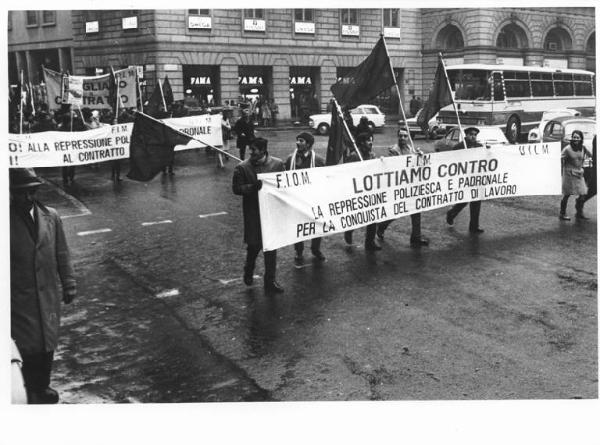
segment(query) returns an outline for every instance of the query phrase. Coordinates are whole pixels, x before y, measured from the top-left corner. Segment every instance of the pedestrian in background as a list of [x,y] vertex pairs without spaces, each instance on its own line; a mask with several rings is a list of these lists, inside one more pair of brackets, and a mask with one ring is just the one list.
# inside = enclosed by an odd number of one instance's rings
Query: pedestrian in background
[[[360,151],[363,160],[367,160],[376,158],[372,152],[373,136],[371,133],[359,133],[356,137],[355,141],[358,149]],[[375,239],[377,223],[373,223],[366,226],[365,247],[365,251],[376,251],[381,250],[381,247],[375,243]],[[361,159],[356,151],[352,151],[345,161],[344,163],[359,162]],[[349,230],[344,233],[344,239],[348,245],[352,245],[353,241],[353,230]]]
[[254,126],[250,118],[250,110],[247,108],[242,110],[242,115],[235,124],[233,130],[237,137],[236,145],[239,150],[240,158],[243,161],[245,157],[246,149],[255,137],[254,130]]
[[[315,153],[313,149],[314,137],[309,132],[302,132],[296,138],[296,148],[292,154],[287,159],[285,163],[285,170],[305,169],[325,166],[325,159]],[[314,257],[320,261],[324,261],[325,258],[320,249],[322,238],[318,237],[311,240],[311,251]],[[303,257],[304,243],[300,241],[294,245],[296,254],[295,257],[295,265],[302,265],[304,261]]]
[[[389,148],[389,156],[396,156],[412,154],[424,155],[420,149],[415,150],[409,143],[409,134],[407,128],[399,128],[397,133],[398,139],[397,144]],[[410,240],[411,247],[419,248],[420,247],[429,245],[429,240],[421,235],[421,213],[415,213],[410,215],[412,228]],[[387,220],[378,224],[376,233],[378,238],[383,241],[386,228],[395,220]]]
[[[582,200],[588,192],[584,177],[583,161],[585,156],[594,157],[583,144],[583,134],[579,129],[572,132],[570,144],[565,147],[561,152],[562,170],[562,193],[563,197],[560,204],[560,210],[559,219],[567,221],[571,219],[566,214],[566,209],[568,201],[570,195],[579,195],[578,200]],[[576,201],[576,209],[578,205]]]
[[[479,221],[481,205],[481,201],[472,201],[469,203],[470,215],[469,231],[473,234],[479,234],[485,231],[479,227]],[[475,127],[469,127],[464,130],[464,139],[467,148],[483,147],[477,140],[477,136],[479,132],[479,129]],[[468,203],[458,203],[449,210],[446,215],[446,221],[448,225],[453,226],[454,224],[454,220],[460,212]],[[461,141],[454,146],[452,150],[457,150],[464,149],[465,144]]]
[[[268,141],[263,138],[255,138],[250,145],[250,155],[249,159],[239,164],[234,168],[232,189],[234,194],[242,196],[243,217],[244,223],[244,241],[247,245],[247,252],[244,270],[243,280],[246,285],[252,285],[256,258],[262,249],[262,239],[258,196],[258,192],[262,186],[262,182],[258,180],[257,174],[284,171],[284,165],[281,160],[268,154],[267,147]],[[264,279],[264,287],[266,292],[271,293],[283,292],[283,288],[276,282],[276,250],[263,252],[265,268]]]
[[76,296],[76,285],[68,247],[60,218],[55,210],[40,203],[35,197],[36,190],[42,183],[31,169],[11,169],[9,175],[10,200],[11,336],[15,341],[22,357],[22,369],[29,402],[36,404],[48,404],[57,403],[59,399],[57,392],[50,387],[50,379],[54,352],[58,343],[58,333],[60,321],[60,303],[70,304]]
[[596,136],[595,134],[592,143],[592,157],[587,159],[587,164],[584,158],[584,179],[588,188],[588,191],[586,195],[577,199],[576,204],[576,218],[584,220],[590,219],[583,214],[584,203],[596,195],[597,184],[596,183],[597,179],[596,164],[597,160],[596,153]]

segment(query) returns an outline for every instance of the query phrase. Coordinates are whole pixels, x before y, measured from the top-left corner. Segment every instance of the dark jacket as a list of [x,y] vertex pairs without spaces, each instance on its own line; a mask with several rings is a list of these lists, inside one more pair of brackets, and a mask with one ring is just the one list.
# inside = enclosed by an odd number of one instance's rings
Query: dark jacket
[[[457,150],[464,149],[464,145],[463,141],[462,141],[453,146],[452,150]],[[481,143],[477,142],[469,146],[467,143],[467,148],[483,147],[483,145]]]
[[243,196],[244,238],[245,243],[251,245],[262,245],[258,193],[257,187],[258,183],[257,174],[264,173],[284,171],[284,163],[278,158],[267,155],[267,158],[263,164],[255,165],[251,164],[250,159],[243,161],[234,168],[232,189],[234,194]]
[[[352,151],[348,157],[346,158],[345,163],[358,162],[362,161],[361,160],[356,152],[357,151]],[[361,154],[363,158],[363,160],[366,160],[375,159],[375,155],[371,152],[365,153],[361,151]]]
[[[315,160],[315,167],[321,167],[325,166],[325,159],[317,154],[312,150],[311,151],[311,156],[310,156],[303,156],[298,153],[296,157],[295,165],[295,169],[303,169],[310,168],[311,162],[311,158],[314,154]],[[293,154],[288,156],[285,162],[285,169],[290,171],[291,167],[291,163]]]
[[234,124],[233,130],[237,136],[236,147],[239,148],[245,148],[255,137],[254,130],[254,126],[251,120],[247,121],[242,117]]
[[62,294],[75,294],[75,279],[61,220],[55,210],[36,203],[34,208],[36,224],[37,240],[33,238],[23,216],[11,205],[10,214],[11,315],[11,335],[17,344],[22,354],[28,354],[53,351],[57,347],[60,318],[60,306]]

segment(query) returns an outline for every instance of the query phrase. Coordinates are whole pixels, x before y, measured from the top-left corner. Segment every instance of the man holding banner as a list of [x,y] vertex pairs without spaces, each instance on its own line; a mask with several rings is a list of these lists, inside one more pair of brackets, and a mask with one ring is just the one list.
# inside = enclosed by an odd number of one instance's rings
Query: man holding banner
[[[232,187],[233,193],[244,197],[242,202],[244,222],[244,240],[247,245],[247,253],[243,279],[245,284],[249,286],[253,284],[253,274],[258,253],[263,249],[262,242],[261,225],[259,208],[258,193],[262,186],[262,182],[258,180],[257,175],[261,173],[280,172],[285,170],[283,162],[279,159],[269,155],[267,151],[267,140],[263,138],[255,138],[250,145],[250,157],[236,166],[234,170]],[[284,289],[275,281],[276,269],[276,250],[263,252],[265,265],[264,282],[265,291],[271,293],[281,293]]]
[[[285,163],[286,170],[292,170],[319,167],[325,166],[325,159],[317,155],[312,148],[314,142],[314,138],[310,133],[302,132],[296,138],[297,149],[288,157]],[[326,259],[320,250],[322,237],[318,237],[311,240],[311,251],[314,257],[320,261],[324,261]],[[296,254],[295,259],[296,265],[303,265],[303,258],[304,242],[299,242],[294,245]]]
[[[459,150],[464,149],[465,143],[467,148],[482,147],[482,144],[477,142],[477,136],[480,130],[475,127],[469,127],[465,129],[464,143],[462,142],[457,143],[453,148],[453,150]],[[481,201],[472,201],[469,203],[470,211],[470,218],[469,231],[473,234],[478,234],[483,233],[484,230],[479,227],[479,218],[481,205]],[[453,206],[446,214],[446,221],[448,225],[453,226],[454,224],[454,220],[463,208],[466,207],[467,203],[460,203]]]

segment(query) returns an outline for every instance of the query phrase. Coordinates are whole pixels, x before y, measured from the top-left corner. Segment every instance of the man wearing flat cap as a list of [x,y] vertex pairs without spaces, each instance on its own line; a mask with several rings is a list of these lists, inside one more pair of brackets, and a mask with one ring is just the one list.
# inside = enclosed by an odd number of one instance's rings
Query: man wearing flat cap
[[10,199],[11,335],[17,345],[22,356],[22,370],[29,403],[38,404],[58,403],[58,393],[49,386],[54,352],[58,343],[58,333],[60,321],[60,300],[66,304],[72,302],[76,295],[76,287],[71,259],[60,217],[54,209],[45,206],[35,199],[35,192],[42,183],[32,169],[11,169],[9,175]]
[[[470,233],[475,234],[483,233],[484,230],[479,227],[479,220],[481,205],[481,201],[473,201],[469,203],[470,211],[470,220],[469,229]],[[479,129],[475,127],[469,127],[464,130],[465,137],[463,138],[467,148],[481,147],[484,146],[477,141],[477,136],[479,132]],[[466,207],[467,203],[458,203],[449,210],[446,215],[446,221],[448,225],[453,226],[454,224],[454,220],[463,208]],[[461,141],[454,146],[453,150],[465,149],[465,144]]]
[[[309,132],[302,132],[296,138],[296,149],[287,159],[285,163],[286,170],[291,170],[312,168],[325,166],[325,159],[315,153],[313,149],[314,137]],[[321,241],[321,237],[311,239],[311,251],[314,257],[320,261],[326,260],[320,249]],[[303,257],[304,243],[300,242],[294,245],[295,251],[295,265],[302,265],[304,261]]]

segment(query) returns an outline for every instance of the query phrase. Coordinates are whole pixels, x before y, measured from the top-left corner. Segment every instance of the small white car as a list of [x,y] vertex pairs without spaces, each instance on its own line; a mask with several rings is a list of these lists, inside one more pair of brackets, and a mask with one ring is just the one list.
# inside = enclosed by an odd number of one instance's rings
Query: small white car
[[[496,145],[509,144],[509,143],[503,131],[499,127],[491,126],[477,126],[476,128],[480,130],[477,136],[477,141],[487,147]],[[458,127],[454,127],[449,129],[445,136],[435,144],[434,148],[436,152],[447,151],[452,150],[454,146],[463,140],[463,136]],[[470,124],[468,127],[472,127]]]
[[[367,117],[369,121],[369,125],[372,129],[384,127],[385,123],[385,114],[381,112],[377,106],[373,105],[361,105],[349,111],[350,112],[354,125],[357,126],[363,116]],[[331,124],[331,113],[324,113],[309,116],[309,124],[311,128],[315,130],[318,135],[327,135]]]
[[577,110],[571,109],[555,109],[553,110],[549,110],[544,112],[541,119],[539,126],[531,129],[528,134],[528,142],[533,143],[538,142],[542,140],[544,128],[545,128],[547,123],[552,120],[559,117],[566,117],[564,116],[573,117],[580,116],[580,114]]
[[[438,115],[437,113],[429,120],[428,125],[428,131],[424,132],[418,124],[417,121],[419,114],[423,111],[420,109],[413,118],[407,118],[406,123],[409,133],[410,131],[411,138],[415,139],[415,136],[420,135],[430,139],[437,139],[438,135],[443,133],[438,121]],[[404,127],[404,122],[401,118],[398,122],[399,127]]]

